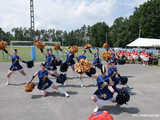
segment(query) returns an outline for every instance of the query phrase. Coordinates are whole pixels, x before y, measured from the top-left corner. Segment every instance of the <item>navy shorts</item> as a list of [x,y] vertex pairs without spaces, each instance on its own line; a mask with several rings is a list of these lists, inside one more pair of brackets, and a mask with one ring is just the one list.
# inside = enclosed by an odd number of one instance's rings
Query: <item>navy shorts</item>
[[20,64],[18,65],[11,65],[10,69],[9,70],[13,72],[14,71],[19,71],[23,70],[23,68]]

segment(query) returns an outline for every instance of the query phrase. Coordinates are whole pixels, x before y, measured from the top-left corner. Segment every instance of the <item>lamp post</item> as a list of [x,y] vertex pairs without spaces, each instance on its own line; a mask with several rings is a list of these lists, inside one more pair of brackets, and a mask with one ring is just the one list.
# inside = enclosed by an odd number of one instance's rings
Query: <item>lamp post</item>
[[35,39],[34,32],[35,28],[34,15],[34,0],[30,0],[30,31],[31,33],[30,34],[31,38],[30,36],[31,40],[33,40]]
[[139,26],[139,38],[141,38],[141,26]]
[[32,0],[30,0],[30,26],[31,30],[34,30],[35,29],[34,20],[34,1]]

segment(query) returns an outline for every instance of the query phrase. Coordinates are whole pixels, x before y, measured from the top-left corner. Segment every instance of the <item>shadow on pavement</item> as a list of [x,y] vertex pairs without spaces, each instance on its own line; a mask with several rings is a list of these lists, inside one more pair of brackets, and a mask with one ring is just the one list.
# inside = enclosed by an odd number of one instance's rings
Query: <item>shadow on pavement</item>
[[85,86],[88,88],[93,87],[97,87],[97,85],[92,84]]
[[[81,88],[81,87],[80,83],[79,85],[68,84],[66,85],[58,85],[58,87],[65,87],[63,88],[67,87],[80,88]],[[96,87],[98,86],[92,84],[88,85],[85,85],[84,83],[85,88]]]
[[78,85],[74,85],[68,84],[66,85],[60,85],[57,87],[65,87],[63,88],[67,87],[80,88],[81,88],[80,84]]
[[[21,86],[27,84],[25,83],[9,83],[10,86]],[[38,82],[33,82],[37,85],[38,85]]]
[[[59,93],[55,91],[53,92],[47,92],[47,96],[46,97],[52,96],[55,97],[61,96],[59,97],[65,97],[64,94]],[[34,99],[38,99],[44,96],[40,95],[32,95],[32,97],[30,98]],[[70,96],[78,94],[78,92],[71,91],[67,91],[67,92]]]
[[132,91],[128,93],[132,96],[138,95],[137,94],[137,93]]
[[40,95],[32,95],[32,97],[30,98],[34,99],[38,99],[44,96]]
[[[80,79],[79,76],[76,76],[72,77],[67,77],[68,80],[76,79]],[[84,76],[83,76],[82,79],[89,78]]]
[[129,76],[125,76],[123,77],[134,78],[134,76],[127,75]]
[[16,84],[14,83],[10,83],[7,85],[16,86],[21,86],[27,84],[25,83],[20,83]]
[[104,111],[105,110],[109,112],[110,114],[114,114],[117,115],[122,113],[135,114],[139,113],[140,111],[138,108],[134,107],[127,107],[113,106],[106,106],[99,110],[100,111]]
[[[58,85],[58,87],[65,87],[63,88],[67,87],[76,88],[81,88],[81,87],[80,83],[79,85],[74,85],[69,84],[65,85]],[[90,85],[85,85],[84,83],[84,87],[87,88],[93,87],[97,87],[97,86],[92,84]]]

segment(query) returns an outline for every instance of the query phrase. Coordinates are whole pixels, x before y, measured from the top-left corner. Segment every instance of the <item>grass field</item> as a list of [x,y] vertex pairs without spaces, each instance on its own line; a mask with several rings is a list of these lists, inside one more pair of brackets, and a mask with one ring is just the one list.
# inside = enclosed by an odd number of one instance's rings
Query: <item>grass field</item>
[[[24,60],[32,60],[32,51],[31,47],[13,47],[14,50],[15,48],[18,49],[18,55]],[[0,51],[0,62],[8,62],[12,60],[2,51]],[[36,61],[44,61],[45,59],[44,55],[42,54],[41,54],[40,50],[36,48]],[[65,60],[66,56],[65,54],[59,51],[57,53],[54,49],[53,52],[59,59],[64,60]],[[86,56],[89,60],[93,60],[93,55],[91,55],[87,50],[86,55]],[[75,56],[79,56],[81,54],[82,48],[79,48],[78,54],[77,52]],[[9,46],[7,49],[11,54],[12,52],[12,51]],[[103,51],[103,50],[101,50],[100,52],[102,55]],[[91,50],[94,52],[95,52],[95,50]],[[68,48],[64,48],[62,49],[66,49]]]

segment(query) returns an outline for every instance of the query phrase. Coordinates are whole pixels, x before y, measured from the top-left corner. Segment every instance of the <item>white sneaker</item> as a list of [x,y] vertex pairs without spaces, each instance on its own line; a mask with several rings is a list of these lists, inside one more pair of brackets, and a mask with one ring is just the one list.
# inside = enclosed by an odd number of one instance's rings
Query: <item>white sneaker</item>
[[81,83],[81,88],[86,88],[86,86],[82,84]]
[[32,81],[28,80],[25,82],[26,84],[31,82]]
[[65,97],[70,97],[68,93],[65,93]]
[[8,80],[5,84],[5,86],[8,86],[9,84]]
[[81,84],[81,88],[85,87],[83,86],[85,85]]
[[64,86],[66,86],[66,83],[61,84]]
[[127,86],[129,89],[133,89],[133,87],[127,84]]
[[97,105],[96,108],[94,108],[93,112],[98,112],[99,108]]

